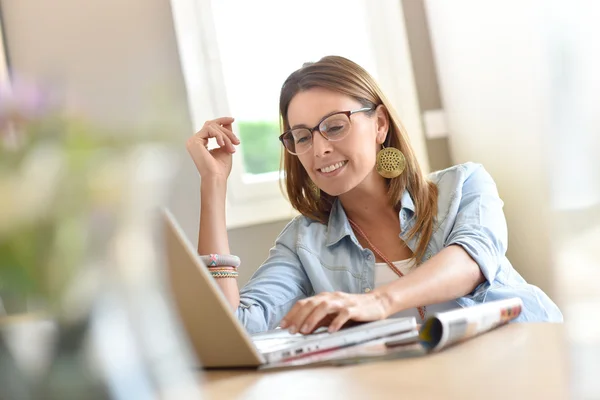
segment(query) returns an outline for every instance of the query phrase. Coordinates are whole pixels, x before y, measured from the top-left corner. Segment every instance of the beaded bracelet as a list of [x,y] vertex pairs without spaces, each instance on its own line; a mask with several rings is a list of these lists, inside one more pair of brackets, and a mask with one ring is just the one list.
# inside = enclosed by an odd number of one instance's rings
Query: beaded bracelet
[[230,271],[216,271],[210,270],[211,275],[215,278],[235,278],[238,276],[238,272],[234,270]]
[[210,255],[201,255],[200,257],[201,261],[205,263],[209,267],[226,266],[239,267],[241,263],[240,258],[236,256],[232,255],[208,254]]
[[228,267],[222,266],[224,267],[208,267],[208,269],[211,273],[216,272],[233,272],[237,273],[238,272],[236,267]]

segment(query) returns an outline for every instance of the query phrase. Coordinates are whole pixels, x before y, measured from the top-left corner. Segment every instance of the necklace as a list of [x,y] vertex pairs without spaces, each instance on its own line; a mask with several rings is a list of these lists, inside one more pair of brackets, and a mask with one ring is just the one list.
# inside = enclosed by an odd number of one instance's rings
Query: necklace
[[[404,275],[390,260],[385,257],[379,249],[375,246],[373,244],[362,230],[355,222],[350,219],[347,219],[355,231],[368,243],[371,248],[392,270],[395,273],[400,277],[403,277]],[[426,306],[416,307],[422,320],[425,321]]]

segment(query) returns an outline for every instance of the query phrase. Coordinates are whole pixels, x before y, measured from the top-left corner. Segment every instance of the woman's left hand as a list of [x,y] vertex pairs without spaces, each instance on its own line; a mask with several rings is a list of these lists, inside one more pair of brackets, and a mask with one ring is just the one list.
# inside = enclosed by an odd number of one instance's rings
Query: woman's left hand
[[360,294],[351,294],[340,292],[324,292],[315,296],[298,301],[280,323],[281,328],[287,328],[292,333],[300,332],[306,334],[312,332],[319,327],[329,325],[328,332],[334,332],[338,330],[346,323],[351,320],[365,322],[385,319],[388,315],[381,299],[376,293]]

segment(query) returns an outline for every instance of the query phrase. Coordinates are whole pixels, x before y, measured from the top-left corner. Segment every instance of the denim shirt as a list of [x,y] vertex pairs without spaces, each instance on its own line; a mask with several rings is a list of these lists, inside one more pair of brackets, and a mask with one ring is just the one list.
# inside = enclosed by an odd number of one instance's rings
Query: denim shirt
[[[369,292],[374,286],[375,257],[372,251],[362,247],[355,236],[340,201],[335,201],[327,225],[299,215],[286,226],[277,239],[266,260],[240,292],[240,305],[235,314],[250,333],[259,332],[274,328],[298,300],[323,292],[339,291],[356,294]],[[456,300],[459,306],[467,307],[490,301],[514,297],[522,298],[524,305],[522,312],[516,321],[562,321],[561,311],[541,289],[526,282],[506,258],[507,242],[507,225],[502,209],[503,205],[492,177],[480,164],[467,163],[433,173],[428,178],[438,186],[438,211],[433,233],[425,254],[425,261],[449,245],[460,245],[480,267],[485,279],[473,292]],[[415,207],[409,191],[404,191],[399,214],[401,237],[414,253],[417,247],[418,236],[409,241],[406,236],[415,222]]]

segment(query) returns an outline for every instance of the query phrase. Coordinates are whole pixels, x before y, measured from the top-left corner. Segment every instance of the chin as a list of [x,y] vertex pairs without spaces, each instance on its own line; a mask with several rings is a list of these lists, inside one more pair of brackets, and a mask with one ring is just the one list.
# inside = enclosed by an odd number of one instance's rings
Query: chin
[[338,197],[348,192],[353,188],[350,187],[339,187],[335,188],[325,188],[321,190],[331,196]]

